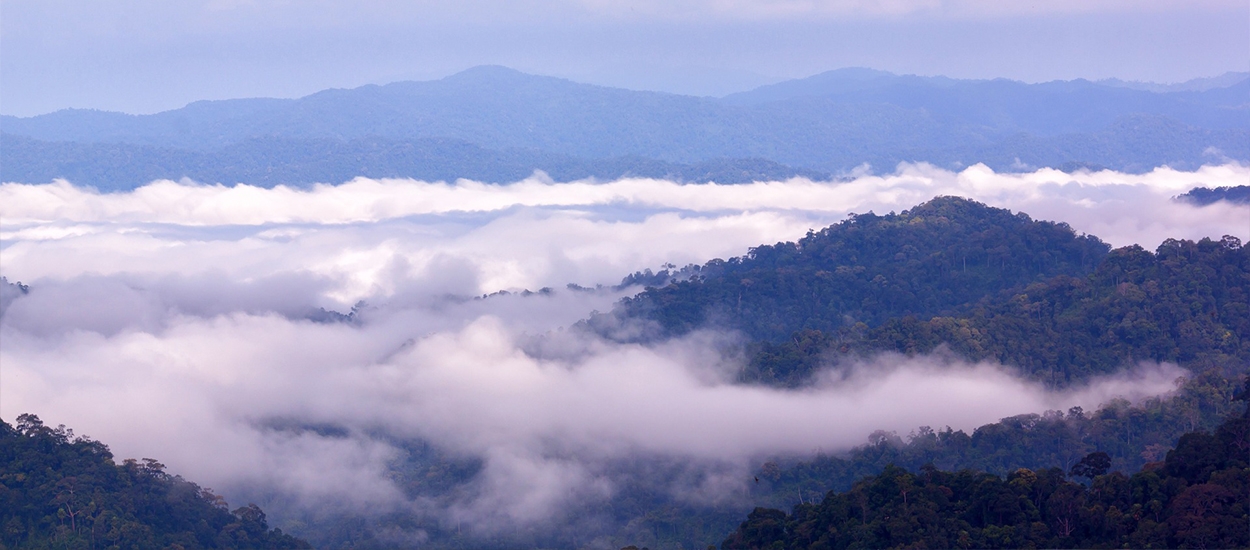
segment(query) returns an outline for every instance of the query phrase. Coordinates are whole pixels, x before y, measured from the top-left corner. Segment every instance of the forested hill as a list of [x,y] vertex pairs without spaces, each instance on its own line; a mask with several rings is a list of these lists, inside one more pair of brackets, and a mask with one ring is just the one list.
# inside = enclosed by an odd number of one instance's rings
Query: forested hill
[[1228,397],[1250,369],[1250,249],[1234,238],[1165,241],[1153,252],[1134,245],[1113,250],[1094,237],[1076,235],[1070,228],[958,198],[942,197],[895,215],[859,215],[794,242],[754,248],[747,255],[652,277],[659,283],[585,325],[610,336],[650,338],[667,338],[698,328],[736,329],[745,335],[745,363],[738,382],[797,388],[811,381],[813,373],[888,352],[928,353],[1001,363],[1052,387],[1069,386],[1146,361],[1173,361],[1192,373],[1173,394],[1136,403],[1116,399],[1094,411],[1048,411],[1008,417],[970,433],[921,426],[907,436],[880,431],[846,455],[764,463],[756,472],[757,503],[787,508],[812,490],[833,490],[821,505],[801,504],[791,513],[759,509],[722,548],[879,547],[925,545],[932,547],[1108,546],[1245,544],[1245,435],[1237,436],[1239,459],[1227,450],[1228,433],[1185,435],[1163,469],[1157,463],[1138,475],[1094,475],[1092,487],[1068,482],[1065,471],[1091,453],[1128,472],[1159,460],[1184,432],[1214,428],[1228,409]]
[[1025,374],[1053,386],[1064,386],[1144,361],[1170,361],[1196,372],[1214,368],[1226,377],[1244,374],[1250,361],[1250,249],[1231,236],[1218,240],[1167,240],[1153,253],[1134,245],[1112,251],[1092,274],[1081,277],[1061,276],[987,296],[965,313],[946,316],[893,318],[876,327],[844,326],[832,331],[800,331],[781,343],[766,342],[754,345],[751,362],[742,376],[748,380],[787,385],[799,384],[814,370],[845,357],[889,351],[926,354],[943,345],[965,359],[993,361],[1018,368]]
[[927,352],[943,342],[970,359],[990,359],[1017,366],[1039,378],[1061,384],[1112,371],[1139,361],[1170,361],[1194,370],[1216,367],[1232,373],[1243,373],[1250,358],[1250,249],[1228,235],[1220,240],[1167,240],[1153,253],[1134,245],[1112,251],[1092,274],[1084,277],[1057,277],[981,302],[967,316],[934,318],[924,321],[914,318],[893,319],[869,334],[864,347],[913,352]]
[[1221,201],[1237,204],[1250,204],[1250,185],[1242,185],[1238,186],[1209,188],[1203,187],[1197,187],[1175,198],[1197,205],[1206,205]]
[[268,548],[312,548],[308,543],[268,528],[265,513],[254,504],[229,511],[225,501],[207,489],[165,471],[163,465],[152,459],[126,460],[117,465],[106,444],[73,435],[72,429],[47,427],[38,417],[24,413],[13,426],[0,419],[0,549],[87,548],[135,549]]
[[646,291],[623,303],[615,315],[655,320],[669,336],[710,325],[739,330],[756,340],[783,341],[800,330],[834,331],[861,323],[872,326],[906,315],[927,317],[962,310],[997,292],[1059,275],[1082,276],[1093,270],[1111,248],[1095,237],[1076,234],[1067,224],[1042,221],[958,197],[939,197],[899,214],[853,214],[845,221],[808,235],[798,241],[755,247],[745,256],[712,261],[693,269],[689,279]]
[[1171,361],[1193,370],[1216,369],[1228,375],[1242,374],[1250,354],[1250,250],[1234,237],[1198,241],[1167,240],[1153,253],[1135,245],[1111,251],[1093,236],[1078,236],[1066,225],[1039,221],[960,198],[942,197],[896,215],[859,215],[794,242],[754,248],[745,256],[688,268],[689,279],[644,291],[612,312],[591,318],[586,324],[610,336],[616,327],[651,323],[650,337],[668,337],[703,327],[738,329],[748,337],[748,361],[741,380],[789,387],[803,384],[815,370],[851,358],[887,351],[928,354],[943,345],[964,359],[997,361],[1054,386],[1063,386],[1143,361]]
[[[1150,464],[1131,476],[1108,471],[1111,462],[1104,452],[1092,452],[1068,471],[1053,467],[1035,470],[1020,468],[1003,477],[969,470],[946,472],[929,465],[914,473],[894,466],[860,480],[847,492],[829,492],[819,504],[799,504],[790,515],[775,509],[757,508],[721,546],[721,550],[825,548],[1246,548],[1250,540],[1250,416],[1228,418],[1214,433],[1194,432],[1184,434],[1163,461]],[[1068,474],[1086,483],[1066,480]]]

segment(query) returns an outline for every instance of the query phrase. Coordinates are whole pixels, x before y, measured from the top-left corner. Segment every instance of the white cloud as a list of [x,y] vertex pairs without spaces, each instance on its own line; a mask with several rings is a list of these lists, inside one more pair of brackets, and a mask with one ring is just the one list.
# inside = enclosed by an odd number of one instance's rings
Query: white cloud
[[[175,316],[162,330],[129,330],[110,335],[80,330],[42,339],[7,321],[3,328],[3,416],[32,410],[110,443],[120,456],[156,456],[178,472],[228,492],[263,486],[318,503],[329,500],[374,507],[400,506],[405,498],[388,480],[386,468],[396,451],[368,433],[423,439],[457,455],[481,457],[485,465],[474,492],[451,503],[456,518],[526,523],[555,517],[563,504],[582,498],[603,498],[613,493],[615,481],[601,471],[604,462],[629,456],[672,457],[699,463],[742,464],[758,456],[849,448],[879,428],[904,432],[922,424],[969,429],[1008,415],[1080,405],[1091,409],[1110,395],[1138,397],[1166,392],[1183,371],[1168,365],[1147,367],[1070,392],[1054,393],[1015,378],[992,365],[888,356],[860,366],[852,376],[794,391],[731,384],[731,365],[716,364],[716,354],[699,335],[653,347],[590,342],[590,353],[573,360],[545,360],[526,355],[518,344],[516,328],[494,316],[480,316],[462,327],[420,336],[404,314],[355,327],[239,313],[205,318]],[[349,436],[270,431],[268,421],[288,419],[345,428]]]
[[[717,352],[727,335],[697,333],[681,340],[649,345],[618,345],[562,330],[594,310],[607,311],[623,292],[565,290],[565,283],[612,285],[634,270],[743,254],[749,246],[794,239],[855,212],[901,210],[940,194],[956,194],[1066,222],[1118,245],[1139,242],[1151,249],[1165,237],[1248,236],[1250,208],[1218,204],[1201,208],[1169,200],[1190,187],[1244,184],[1250,169],[1232,164],[1185,173],[1164,168],[1140,176],[1112,172],[996,174],[979,165],[956,173],[924,165],[904,165],[895,174],[821,183],[799,179],[746,185],[686,185],[654,180],[554,183],[531,179],[508,186],[365,179],[307,190],[204,186],[158,182],[129,193],[100,194],[62,183],[0,185],[0,275],[30,284],[29,295],[6,291],[0,334],[0,418],[31,412],[104,440],[122,457],[155,457],[190,478],[225,491],[251,487],[349,507],[430,507],[450,521],[522,523],[551,517],[567,502],[603,499],[625,484],[604,465],[631,455],[690,461],[708,474],[688,492],[710,502],[737,488],[736,468],[761,455],[847,448],[877,429],[909,430],[923,424],[969,429],[1004,416],[1079,405],[1090,409],[1115,394],[1135,398],[1167,391],[1181,371],[1170,365],[1149,365],[1066,392],[1049,392],[990,365],[931,358],[879,357],[845,378],[830,378],[798,391],[732,385],[738,364]],[[436,505],[407,499],[385,473],[399,452],[388,438],[421,438],[454,455],[480,459],[484,468],[473,484]],[[318,307],[345,311],[363,298],[354,323],[315,323],[304,318]],[[498,289],[555,287],[551,293],[471,298]],[[336,427],[334,434],[274,428],[282,421]]]
[[[383,259],[385,235],[403,234],[406,240],[422,242],[456,240],[456,250],[477,249],[494,258],[511,256],[493,245],[501,233],[534,237],[507,239],[508,248],[521,247],[525,258],[545,255],[534,247],[560,246],[577,262],[596,256],[608,261],[626,258],[648,261],[657,256],[643,251],[657,246],[716,255],[781,238],[794,238],[796,226],[833,223],[849,212],[902,210],[937,195],[962,195],[995,206],[1026,211],[1038,218],[1061,220],[1118,246],[1137,242],[1151,249],[1167,237],[1194,238],[1232,234],[1244,237],[1243,208],[1224,204],[1197,207],[1169,200],[1193,186],[1239,186],[1250,178],[1250,168],[1236,164],[1204,167],[1191,173],[1162,167],[1140,176],[1109,171],[1069,174],[1050,169],[1020,174],[997,174],[980,164],[955,173],[926,165],[901,165],[895,174],[856,177],[847,181],[817,182],[801,179],[740,185],[681,184],[659,180],[627,179],[604,183],[586,181],[554,183],[534,178],[508,185],[358,179],[337,186],[323,185],[310,189],[204,186],[158,181],[128,193],[99,194],[61,181],[48,185],[0,184],[0,238],[23,244],[14,254],[58,240],[136,238],[134,246],[175,248],[188,242],[154,237],[172,226],[208,242],[218,242],[227,230],[249,244],[244,249],[268,250],[271,243],[317,242],[343,249],[342,238],[365,239],[373,255]],[[378,268],[377,260],[360,255],[336,259],[340,262],[360,262]],[[683,238],[704,242],[711,231],[723,234],[707,248]],[[494,267],[498,274],[526,269],[515,264]],[[669,247],[656,235],[668,235],[679,243]],[[609,249],[599,245],[609,233],[615,242]]]

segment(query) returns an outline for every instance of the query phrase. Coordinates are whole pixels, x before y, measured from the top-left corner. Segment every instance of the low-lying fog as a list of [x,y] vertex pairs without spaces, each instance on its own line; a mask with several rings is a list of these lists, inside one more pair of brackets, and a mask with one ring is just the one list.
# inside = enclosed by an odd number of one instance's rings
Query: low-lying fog
[[[922,424],[968,430],[1006,416],[1079,405],[1088,409],[1113,396],[1139,398],[1168,391],[1182,371],[1171,365],[1148,365],[1065,392],[1049,392],[990,364],[965,364],[951,358],[883,356],[859,366],[849,377],[828,377],[797,391],[733,385],[736,363],[719,352],[734,335],[703,332],[653,345],[619,345],[562,329],[640,289],[612,289],[627,273],[744,254],[750,246],[795,239],[856,212],[902,211],[937,195],[959,195],[1060,222],[1119,246],[1137,242],[1151,250],[1165,238],[1250,237],[1250,208],[1219,203],[1201,208],[1170,199],[1192,187],[1244,185],[1250,168],[1233,165],[1132,175],[1111,172],[996,174],[979,165],[956,173],[922,165],[904,165],[894,175],[853,177],[836,183],[796,180],[739,185],[687,185],[655,180],[555,183],[537,177],[506,186],[365,179],[307,190],[212,186],[159,181],[129,193],[100,194],[65,183],[0,185],[0,276],[29,285],[26,293],[7,283],[0,292],[0,417],[9,422],[26,411],[106,442],[118,457],[154,457],[188,478],[231,495],[261,489],[290,495],[313,506],[326,502],[372,509],[413,506],[386,475],[395,439],[421,438],[449,454],[483,460],[482,474],[439,512],[454,520],[489,524],[545,521],[573,501],[608,498],[620,485],[601,465],[628,455],[687,460],[731,472],[762,456],[848,449],[879,428],[906,433]],[[714,501],[746,478],[709,476],[698,497]],[[574,351],[540,359],[525,352],[537,337]],[[333,426],[330,430],[274,429],[275,425]],[[318,308],[348,314],[352,318],[331,322]]]

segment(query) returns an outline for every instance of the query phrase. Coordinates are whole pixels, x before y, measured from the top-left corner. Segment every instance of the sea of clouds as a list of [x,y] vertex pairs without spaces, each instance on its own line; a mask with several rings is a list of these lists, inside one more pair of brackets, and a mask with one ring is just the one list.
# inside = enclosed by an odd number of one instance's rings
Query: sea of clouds
[[[750,246],[795,239],[856,212],[899,212],[938,195],[958,195],[1069,225],[1118,246],[1139,244],[1151,250],[1166,238],[1250,237],[1250,208],[1221,203],[1200,207],[1172,199],[1192,187],[1245,185],[1250,167],[1233,164],[1185,172],[1162,168],[1143,174],[1037,172],[999,175],[980,165],[956,173],[921,164],[903,165],[891,175],[853,175],[832,183],[795,180],[737,185],[691,184],[645,179],[556,183],[539,175],[510,185],[360,179],[308,189],[231,187],[159,180],[131,192],[103,194],[65,182],[0,184],[0,274],[11,283],[0,288],[0,417],[9,422],[25,411],[104,441],[121,457],[157,457],[173,471],[230,495],[274,491],[315,507],[327,503],[373,510],[415,506],[387,475],[397,440],[423,440],[451,455],[481,460],[481,473],[434,512],[479,527],[551,521],[571,502],[609,498],[622,484],[604,465],[623,457],[646,456],[719,465],[701,492],[710,502],[746,481],[739,470],[760,457],[849,448],[879,429],[907,432],[923,424],[968,429],[1008,416],[1078,405],[1090,409],[1116,395],[1136,399],[1169,391],[1183,371],[1171,365],[1146,365],[1063,392],[1048,391],[992,364],[968,364],[949,358],[883,355],[844,375],[793,390],[736,385],[737,358],[720,353],[734,336],[705,332],[654,344],[616,344],[564,329],[640,289],[614,287],[630,272],[742,255]],[[535,340],[573,351],[535,355]],[[274,429],[292,424],[335,427],[329,431]]]

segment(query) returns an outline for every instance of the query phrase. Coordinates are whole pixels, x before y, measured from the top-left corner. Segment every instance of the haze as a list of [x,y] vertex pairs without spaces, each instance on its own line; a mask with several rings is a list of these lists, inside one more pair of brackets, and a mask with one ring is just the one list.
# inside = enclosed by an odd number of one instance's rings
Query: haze
[[[742,254],[750,246],[797,238],[853,212],[902,210],[936,195],[956,194],[1062,221],[1120,245],[1228,234],[1247,239],[1246,207],[1221,202],[1201,208],[1170,198],[1194,185],[1234,185],[1250,176],[1245,166],[1229,165],[1184,172],[1164,168],[1140,175],[1108,172],[997,174],[980,165],[955,173],[924,165],[904,165],[897,173],[832,182],[795,180],[728,186],[647,180],[557,183],[537,177],[506,186],[365,179],[307,189],[207,186],[161,180],[131,192],[101,194],[62,182],[0,185],[0,276],[30,285],[25,295],[6,282],[0,295],[0,418],[28,411],[108,442],[120,457],[157,456],[172,469],[237,499],[279,495],[309,509],[414,510],[479,529],[559,521],[574,503],[607,499],[629,481],[610,465],[636,456],[685,461],[696,475],[693,486],[670,489],[686,498],[715,503],[741,494],[746,467],[761,457],[848,449],[879,428],[906,432],[924,424],[969,429],[1005,416],[1165,394],[1185,372],[1171,364],[1143,364],[1062,392],[1048,391],[995,364],[969,364],[950,357],[880,355],[843,376],[823,378],[797,391],[734,384],[741,359],[722,353],[738,334],[706,332],[648,345],[611,343],[568,327],[639,288],[612,288],[626,272]],[[428,441],[445,452],[481,460],[484,468],[469,486],[437,502],[407,499],[386,475],[395,439]],[[353,314],[348,322],[313,322],[319,308]]]
[[176,108],[196,100],[247,97],[299,97],[325,88],[439,78],[476,65],[498,64],[529,72],[612,86],[700,95],[722,95],[789,78],[798,78],[841,67],[862,66],[895,72],[968,78],[1008,78],[1029,81],[1114,78],[1168,83],[1250,69],[1250,5],[1238,0],[1152,1],[1103,0],[1047,2],[961,0],[846,0],[751,2],[692,0],[677,2],[620,2],[608,0],[559,0],[446,2],[225,0],[101,2],[5,0],[0,5],[0,113],[27,116],[68,108],[91,108],[143,114]]

